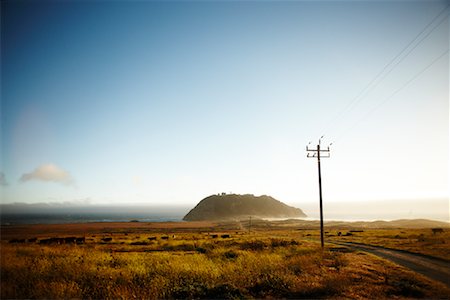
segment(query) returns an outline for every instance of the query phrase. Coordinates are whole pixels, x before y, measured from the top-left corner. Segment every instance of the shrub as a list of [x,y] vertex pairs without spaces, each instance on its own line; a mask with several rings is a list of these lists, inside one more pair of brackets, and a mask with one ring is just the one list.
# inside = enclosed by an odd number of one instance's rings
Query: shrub
[[224,257],[228,259],[234,259],[238,257],[238,255],[235,251],[231,250],[228,251],[227,250],[224,254]]
[[247,241],[240,244],[240,246],[241,250],[245,250],[258,251],[264,250],[266,248],[266,244],[263,241],[259,240],[256,240],[252,241]]
[[286,297],[289,293],[292,285],[289,279],[289,277],[282,273],[278,272],[272,273],[264,273],[258,274],[254,284],[248,289],[251,295],[258,298],[269,297]]

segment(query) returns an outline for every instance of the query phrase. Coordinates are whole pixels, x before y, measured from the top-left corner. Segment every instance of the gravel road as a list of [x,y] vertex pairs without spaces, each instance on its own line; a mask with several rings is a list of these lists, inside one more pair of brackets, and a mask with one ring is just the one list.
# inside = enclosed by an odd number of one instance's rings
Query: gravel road
[[448,287],[450,287],[450,263],[441,259],[411,253],[399,250],[389,249],[381,247],[349,242],[332,242],[335,244],[349,247],[358,250],[370,253],[389,260],[400,265],[408,268],[429,278],[442,282]]

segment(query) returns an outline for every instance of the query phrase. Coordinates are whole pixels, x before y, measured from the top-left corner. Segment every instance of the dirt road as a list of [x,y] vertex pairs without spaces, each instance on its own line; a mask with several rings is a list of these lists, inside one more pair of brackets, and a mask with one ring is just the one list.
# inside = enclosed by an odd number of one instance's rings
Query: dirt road
[[435,258],[393,249],[389,249],[381,247],[371,246],[363,244],[347,242],[332,242],[335,244],[349,247],[358,250],[367,252],[381,257],[408,268],[425,276],[443,283],[450,287],[450,262]]

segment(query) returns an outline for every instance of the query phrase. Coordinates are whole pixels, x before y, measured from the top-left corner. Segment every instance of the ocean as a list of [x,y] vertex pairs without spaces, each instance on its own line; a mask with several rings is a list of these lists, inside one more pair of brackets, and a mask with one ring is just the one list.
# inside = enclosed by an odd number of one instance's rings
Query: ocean
[[56,224],[73,223],[96,222],[173,222],[182,221],[183,217],[189,212],[190,208],[179,206],[103,206],[96,205],[80,206],[53,205],[43,204],[14,204],[10,205],[0,205],[0,221],[2,225],[25,224]]

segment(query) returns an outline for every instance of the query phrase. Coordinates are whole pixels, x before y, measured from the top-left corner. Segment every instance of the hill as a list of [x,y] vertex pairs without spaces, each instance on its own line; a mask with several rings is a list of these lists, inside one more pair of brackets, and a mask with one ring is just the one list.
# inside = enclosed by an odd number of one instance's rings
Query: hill
[[269,196],[255,196],[251,194],[240,195],[238,194],[222,194],[220,195],[212,195],[205,198],[198,203],[183,219],[186,221],[197,221],[212,220],[216,221],[233,220],[247,218],[250,216],[258,218],[299,218],[306,217],[306,214],[300,209],[289,206]]
[[[346,229],[350,230],[355,229],[419,229],[442,228],[450,228],[450,223],[436,220],[420,219],[403,219],[388,221],[379,220],[377,221],[341,221],[331,220],[329,221],[325,219],[324,223],[327,229],[339,229],[341,230]],[[253,229],[258,227],[265,228],[269,227],[278,229],[285,228],[312,229],[318,229],[320,226],[319,220],[283,220],[270,222],[264,221],[253,221]]]

